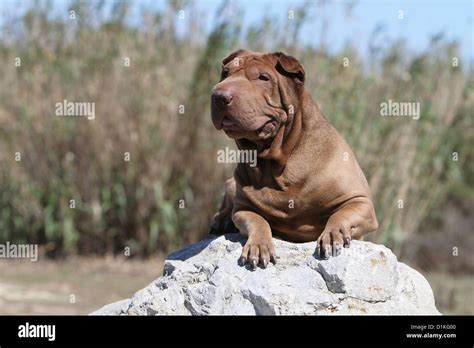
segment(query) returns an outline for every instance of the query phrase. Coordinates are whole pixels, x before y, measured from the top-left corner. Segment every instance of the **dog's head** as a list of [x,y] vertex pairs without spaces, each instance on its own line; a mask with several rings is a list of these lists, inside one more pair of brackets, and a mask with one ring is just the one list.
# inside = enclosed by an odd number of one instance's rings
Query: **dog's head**
[[264,54],[242,50],[238,50],[225,58],[222,63],[221,81],[215,85],[212,92],[211,109],[212,122],[217,129],[223,129],[228,136],[235,139],[247,139],[252,141],[265,140],[274,137],[282,126],[292,121],[294,115],[298,109],[300,97],[304,87],[305,73],[302,64],[295,58],[280,52]]

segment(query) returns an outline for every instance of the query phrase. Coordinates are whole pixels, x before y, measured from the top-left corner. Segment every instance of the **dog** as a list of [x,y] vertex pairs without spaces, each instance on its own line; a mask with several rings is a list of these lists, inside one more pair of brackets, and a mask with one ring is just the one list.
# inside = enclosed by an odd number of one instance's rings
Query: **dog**
[[237,164],[233,178],[226,181],[224,199],[211,225],[211,233],[220,234],[238,231],[248,238],[239,261],[255,269],[259,265],[265,269],[270,262],[276,263],[276,255],[272,240],[273,235],[287,241],[296,242],[317,241],[316,256],[324,259],[339,255],[344,247],[349,247],[351,239],[361,239],[363,235],[377,230],[378,224],[367,181],[350,147],[326,118],[305,88],[305,71],[303,65],[295,58],[282,52],[260,53],[239,49],[223,59],[221,78],[212,90],[211,105],[211,116],[213,125],[235,141],[239,150],[252,150],[257,152],[257,165],[252,167],[244,163]]

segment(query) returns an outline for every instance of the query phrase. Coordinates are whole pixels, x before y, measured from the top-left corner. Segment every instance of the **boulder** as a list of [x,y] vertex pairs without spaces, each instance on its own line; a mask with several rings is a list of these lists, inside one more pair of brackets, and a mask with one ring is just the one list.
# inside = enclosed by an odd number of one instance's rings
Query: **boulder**
[[427,315],[440,314],[436,308],[431,287],[422,275],[405,264],[398,262],[396,257],[387,247],[363,241],[352,241],[350,248],[344,248],[342,255],[326,260],[318,259],[314,254],[315,242],[297,244],[274,239],[277,256],[277,264],[251,270],[249,266],[242,266],[237,262],[246,239],[238,234],[228,234],[201,241],[170,254],[164,265],[164,274],[131,298],[107,305],[91,314],[96,315],[323,315],[327,314],[360,315]]

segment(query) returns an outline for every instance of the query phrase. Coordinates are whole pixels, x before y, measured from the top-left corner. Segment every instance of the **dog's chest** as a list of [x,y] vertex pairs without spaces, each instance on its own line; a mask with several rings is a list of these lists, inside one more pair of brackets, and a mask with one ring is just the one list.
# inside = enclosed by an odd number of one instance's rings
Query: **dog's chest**
[[315,190],[310,190],[308,186],[303,182],[289,184],[277,187],[273,186],[262,186],[260,187],[252,185],[242,187],[242,192],[249,204],[257,209],[260,213],[268,218],[281,219],[294,219],[303,218],[309,215],[314,215],[322,210],[320,198]]

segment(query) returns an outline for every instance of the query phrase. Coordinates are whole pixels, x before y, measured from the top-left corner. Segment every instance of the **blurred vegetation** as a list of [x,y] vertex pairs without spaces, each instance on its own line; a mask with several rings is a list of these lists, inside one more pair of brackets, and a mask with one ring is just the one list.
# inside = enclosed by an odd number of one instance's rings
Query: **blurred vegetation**
[[[109,12],[103,2],[72,2],[64,8],[75,11],[75,20],[51,10],[51,3],[39,1],[20,18],[4,18],[2,39],[0,43],[1,68],[0,113],[0,243],[9,241],[39,243],[48,255],[119,253],[130,246],[134,255],[145,255],[158,251],[166,251],[206,236],[209,220],[217,208],[225,179],[233,174],[233,165],[217,165],[215,152],[224,146],[233,146],[233,142],[212,127],[209,111],[210,89],[219,79],[221,59],[229,52],[241,47],[259,51],[286,51],[302,60],[307,72],[307,88],[336,128],[341,132],[351,146],[369,180],[380,225],[379,232],[371,239],[388,245],[400,255],[416,253],[413,236],[441,217],[446,199],[455,199],[473,207],[473,124],[474,94],[473,75],[459,55],[457,44],[435,37],[426,52],[411,54],[401,42],[384,43],[383,47],[372,46],[367,54],[348,43],[340,52],[330,52],[322,39],[318,46],[297,44],[301,29],[312,18],[303,15],[321,3],[309,3],[296,10],[296,18],[291,21],[267,17],[247,28],[241,28],[240,19],[246,11],[227,2],[216,12],[212,31],[205,30],[204,15],[193,2],[172,0],[160,10],[142,9],[139,25],[131,25],[129,2],[116,2]],[[96,120],[73,117],[54,117],[55,104],[64,100],[95,102]],[[408,117],[380,117],[380,104],[389,100],[421,103],[421,117],[416,121]],[[21,67],[14,67],[15,57],[21,57]],[[453,57],[459,57],[459,67],[453,67]],[[185,19],[178,19],[178,12],[185,9]],[[76,209],[70,209],[70,199],[75,199]],[[459,161],[453,161],[453,152],[458,152]],[[130,153],[130,162],[123,160],[126,152]],[[403,199],[403,209],[397,208],[399,199]],[[15,161],[16,152],[21,153],[21,161]],[[343,66],[344,58],[349,58],[349,66]],[[322,17],[321,28],[329,25]],[[128,56],[131,66],[123,64]]]

